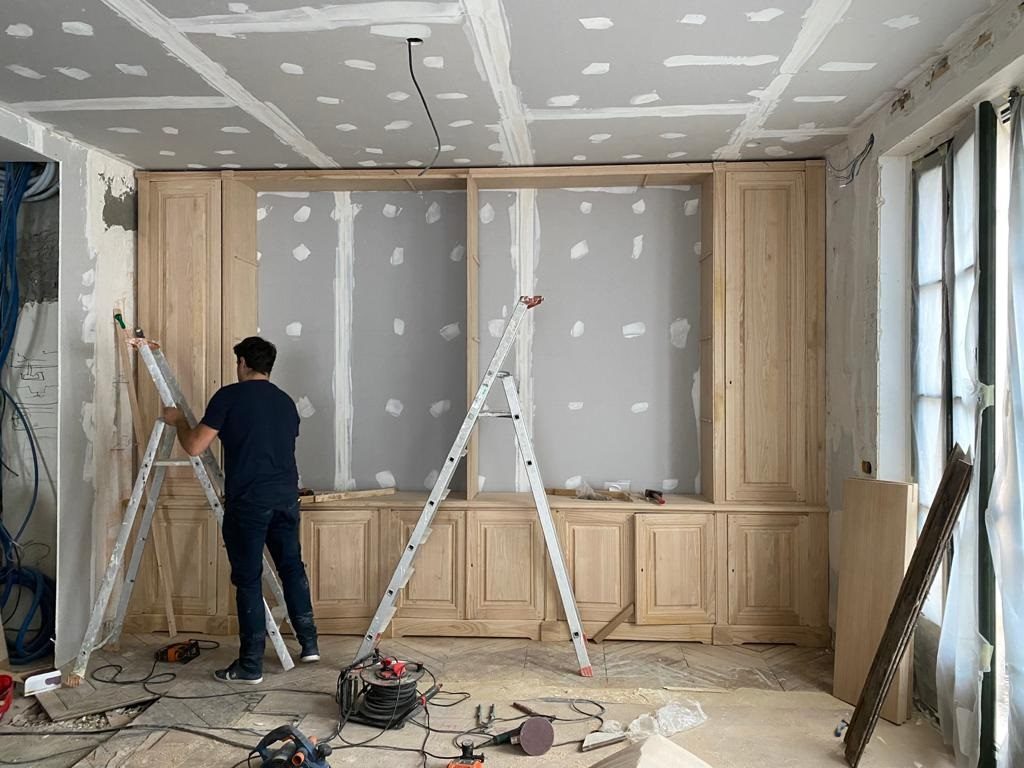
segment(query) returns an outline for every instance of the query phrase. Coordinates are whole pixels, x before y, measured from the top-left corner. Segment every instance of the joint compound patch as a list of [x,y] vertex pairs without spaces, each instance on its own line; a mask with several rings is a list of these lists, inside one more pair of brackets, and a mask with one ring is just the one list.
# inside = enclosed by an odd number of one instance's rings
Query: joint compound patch
[[464,246],[460,244],[453,248],[449,255],[450,260],[454,262],[459,262],[464,259],[466,250]]
[[649,402],[635,402],[630,407],[631,412],[635,414],[639,414],[648,411],[649,407]]
[[568,489],[575,489],[580,487],[582,483],[582,477],[578,475],[569,477],[565,480],[564,487]]
[[698,213],[700,202],[699,198],[696,198],[685,201],[684,206],[684,215],[689,216],[693,216]]
[[256,216],[257,221],[263,221],[267,216],[271,207],[272,206],[265,206],[257,209]]
[[304,223],[308,221],[311,213],[311,208],[307,205],[303,205],[297,210],[293,216],[293,220],[297,223]]
[[636,214],[643,214],[646,210],[646,205],[645,200],[641,199],[632,204],[632,211]]
[[393,328],[394,334],[400,336],[404,335],[405,329],[405,320],[396,317],[393,321]]
[[681,349],[685,349],[688,341],[688,335],[691,329],[691,325],[687,318],[678,318],[671,323],[669,328],[670,336],[670,343],[675,347]]
[[644,235],[638,235],[633,238],[633,245],[631,257],[634,260],[638,260],[642,254],[644,241]]
[[488,321],[488,332],[492,338],[500,338],[505,326],[505,319],[492,319]]
[[573,401],[568,403],[568,409],[571,411],[579,411],[584,407],[584,403],[581,401]]
[[584,334],[585,326],[582,321],[576,321],[573,325],[571,329],[570,334],[573,338],[579,338]]
[[302,396],[296,403],[297,411],[301,418],[309,418],[315,414],[317,411],[307,396]]
[[389,218],[393,218],[397,217],[400,213],[402,209],[393,204],[389,203],[384,205],[382,212],[383,216]]
[[905,15],[899,17],[891,18],[883,22],[884,25],[897,30],[904,30],[917,25],[920,23],[920,18],[913,15]]
[[768,8],[758,11],[747,12],[746,17],[750,22],[761,23],[769,22],[784,14],[783,10],[776,8]]
[[580,260],[589,253],[589,246],[587,240],[582,240],[573,245],[570,250],[570,259],[573,261]]
[[292,250],[292,255],[297,261],[301,262],[307,259],[312,252],[302,243],[301,243]]
[[412,122],[408,120],[394,120],[385,125],[385,131],[395,131],[406,130],[412,126]]
[[625,339],[637,338],[645,334],[646,330],[645,322],[635,322],[622,326],[622,333]]
[[590,202],[585,201],[580,203],[579,208],[580,212],[586,215],[591,213],[593,206]]
[[291,323],[286,326],[285,331],[286,335],[292,337],[300,337],[302,332],[302,323],[297,321]]
[[426,212],[425,217],[427,224],[433,224],[440,220],[442,216],[439,203],[435,201],[431,203]]
[[486,224],[492,223],[496,215],[493,206],[489,203],[485,203],[480,209],[479,216],[481,223]]
[[385,406],[385,411],[392,416],[397,418],[403,412],[404,408],[402,401],[393,398],[388,400]]
[[450,411],[451,407],[451,400],[440,400],[440,401],[433,402],[429,408],[430,415],[435,418],[439,418],[444,414]]
[[697,240],[694,244],[693,248],[695,255],[700,256],[702,255],[702,241]]
[[437,481],[439,474],[437,470],[432,470],[426,477],[424,480],[424,487],[429,490],[433,488],[433,487]]
[[390,264],[395,267],[404,263],[404,248],[400,247],[395,247],[390,258]]
[[377,472],[375,478],[378,484],[382,488],[391,488],[395,487],[396,483],[394,475],[388,470]]
[[580,23],[585,29],[592,30],[605,30],[614,26],[613,21],[607,17],[590,17],[578,19]]
[[459,336],[461,332],[460,328],[460,324],[457,322],[443,326],[438,333],[447,341],[451,341]]
[[593,62],[582,70],[582,74],[590,76],[595,75],[601,75],[608,74],[610,70],[610,62]]
[[670,478],[662,480],[662,490],[668,492],[674,491],[678,487],[679,483],[678,479],[674,478]]

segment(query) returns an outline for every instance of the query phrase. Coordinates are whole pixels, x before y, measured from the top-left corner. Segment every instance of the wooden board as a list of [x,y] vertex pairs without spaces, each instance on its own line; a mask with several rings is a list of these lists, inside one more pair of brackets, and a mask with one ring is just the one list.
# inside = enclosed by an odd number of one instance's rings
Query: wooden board
[[845,736],[845,758],[852,768],[857,767],[877,722],[881,708],[907,647],[932,583],[949,547],[957,519],[968,492],[974,467],[957,444],[948,461],[925,524],[872,663],[870,671]]
[[368,498],[372,497],[391,496],[395,494],[395,488],[386,488],[348,491],[314,491],[307,495],[300,495],[300,502],[307,504],[322,503],[332,501],[339,501]]
[[[865,479],[847,479],[844,485],[844,505],[841,534],[833,696],[855,705],[867,676],[874,653],[882,636],[916,543],[917,485]],[[892,688],[881,709],[881,716],[897,725],[909,719],[912,700],[912,654],[908,654],[897,669]]]
[[[78,687],[61,689],[38,694],[36,697],[53,722],[78,718],[85,715],[98,713],[155,700],[160,697],[146,691],[142,685],[127,685],[105,684],[86,679]],[[126,676],[130,679],[141,676],[130,671]]]

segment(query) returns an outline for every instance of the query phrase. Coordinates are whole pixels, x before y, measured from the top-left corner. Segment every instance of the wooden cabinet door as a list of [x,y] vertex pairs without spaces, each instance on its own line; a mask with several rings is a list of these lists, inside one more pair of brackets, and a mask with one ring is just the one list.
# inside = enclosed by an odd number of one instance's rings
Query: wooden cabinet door
[[[209,507],[204,505],[159,504],[155,512],[153,527],[159,530],[165,556],[164,568],[170,582],[173,609],[182,631],[211,631],[215,628],[205,623],[189,620],[199,617],[218,617],[218,562],[221,547],[217,524]],[[156,562],[154,537],[149,536],[129,606],[129,613],[133,615],[153,615],[161,627],[165,616],[163,592],[160,575]]]
[[468,512],[466,533],[468,566],[467,583],[467,619],[540,620],[543,615],[544,585],[544,570],[547,566],[542,536],[536,511],[532,509],[511,510],[472,510]]
[[[143,177],[139,185],[140,228],[138,246],[138,317],[136,321],[151,339],[158,341],[182,390],[197,418],[201,418],[208,400],[221,384],[221,184],[219,175],[190,175],[186,178],[179,176],[157,179]],[[137,370],[140,407],[146,424],[151,426],[161,414],[161,404],[147,371]],[[169,468],[163,492],[170,495],[203,496],[191,468]],[[185,458],[180,447],[176,447],[176,458]]]
[[378,585],[379,563],[378,510],[334,510],[314,511],[303,508],[301,518],[301,542],[304,562],[307,568],[314,614],[319,618],[371,618],[380,598]]
[[728,553],[729,623],[735,625],[801,625],[801,599],[805,591],[802,580],[812,581],[810,573],[801,573],[809,518],[805,515],[763,514],[758,515],[729,514],[728,519]]
[[[560,541],[581,619],[585,621],[607,621],[616,615],[633,599],[634,575],[633,512],[557,510],[556,515]],[[555,591],[559,619],[565,618],[560,601]]]
[[807,499],[807,317],[805,257],[805,193],[803,172],[736,172],[726,172],[725,346],[725,475],[727,500],[759,500],[798,501]]
[[635,514],[636,572],[636,624],[712,624],[715,620],[715,537],[714,514],[680,513],[676,514]]
[[[414,572],[406,587],[399,595],[397,617],[405,618],[461,619],[465,617],[465,510],[439,510],[434,518],[428,540],[420,546],[413,563]],[[389,583],[399,559],[421,514],[420,510],[392,510],[387,518],[387,530],[382,537],[383,544],[381,582],[382,590]]]

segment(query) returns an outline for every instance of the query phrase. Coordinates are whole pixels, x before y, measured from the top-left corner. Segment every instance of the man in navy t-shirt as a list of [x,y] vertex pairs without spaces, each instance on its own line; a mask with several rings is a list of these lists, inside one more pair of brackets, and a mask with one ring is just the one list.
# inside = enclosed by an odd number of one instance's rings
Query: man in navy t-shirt
[[269,550],[279,573],[291,622],[301,647],[301,661],[314,662],[320,659],[306,571],[300,556],[298,478],[294,452],[300,422],[293,400],[268,380],[276,358],[276,346],[260,337],[248,337],[235,346],[238,383],[220,388],[210,401],[202,421],[192,430],[179,409],[166,408],[163,419],[176,428],[179,440],[190,456],[200,455],[219,436],[224,449],[226,489],[222,532],[236,592],[240,642],[239,658],[228,667],[214,673],[220,681],[256,684],[262,682],[262,662],[265,648],[266,626],[261,582],[264,544]]

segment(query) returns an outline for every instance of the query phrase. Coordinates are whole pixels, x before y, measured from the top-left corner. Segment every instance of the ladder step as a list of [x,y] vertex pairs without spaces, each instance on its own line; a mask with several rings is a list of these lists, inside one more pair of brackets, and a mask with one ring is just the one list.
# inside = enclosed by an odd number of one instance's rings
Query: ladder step
[[511,418],[513,414],[510,412],[488,411],[482,411],[479,415],[480,418]]
[[154,462],[154,466],[173,467],[189,467],[193,465],[190,460],[159,460]]

